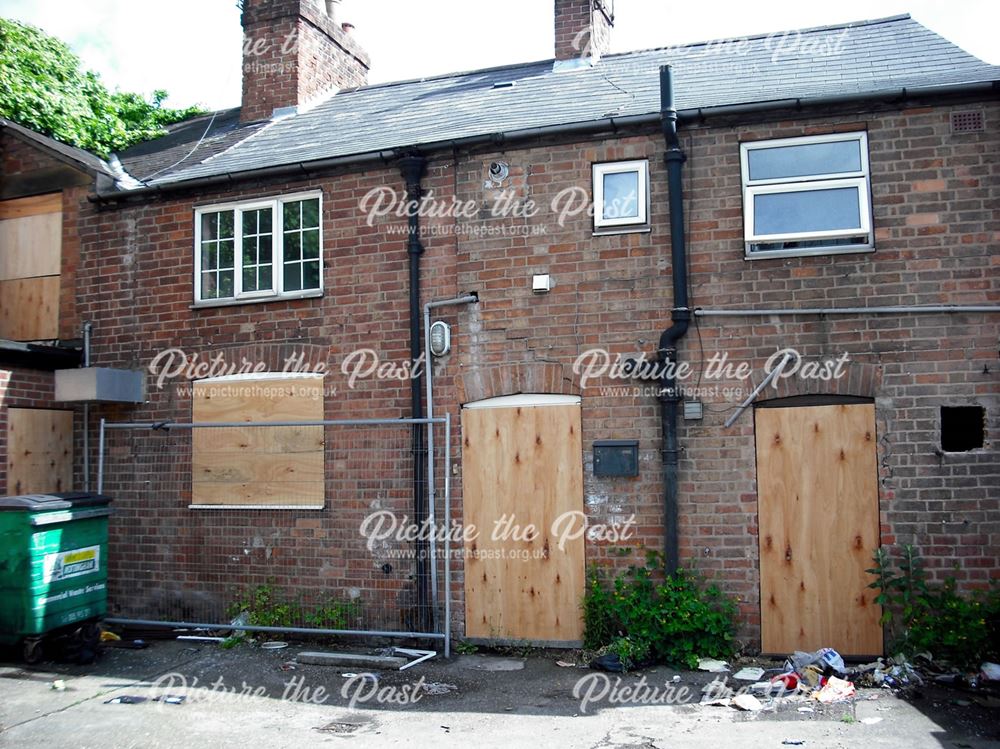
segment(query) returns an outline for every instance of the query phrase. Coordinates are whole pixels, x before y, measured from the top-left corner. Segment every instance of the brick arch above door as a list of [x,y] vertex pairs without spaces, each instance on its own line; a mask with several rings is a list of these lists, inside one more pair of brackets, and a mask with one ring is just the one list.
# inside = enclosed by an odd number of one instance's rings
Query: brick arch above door
[[[867,362],[849,361],[843,367],[844,375],[837,379],[804,379],[797,374],[779,379],[776,389],[769,385],[756,399],[757,404],[761,401],[811,395],[838,396],[853,396],[865,398],[875,398],[881,388],[883,371],[881,365]],[[814,361],[811,357],[806,361]]]
[[506,363],[489,366],[467,367],[457,381],[459,403],[463,404],[503,396],[524,393],[541,393],[575,395],[580,395],[581,391],[570,367],[558,363],[548,362],[527,362],[523,363]]

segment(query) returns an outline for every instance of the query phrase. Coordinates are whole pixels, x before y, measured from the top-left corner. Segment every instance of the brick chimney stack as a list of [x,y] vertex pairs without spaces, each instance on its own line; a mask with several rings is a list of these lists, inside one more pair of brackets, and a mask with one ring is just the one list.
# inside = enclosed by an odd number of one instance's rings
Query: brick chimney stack
[[557,61],[565,61],[575,59],[585,59],[591,62],[595,62],[610,50],[610,35],[614,19],[608,0],[555,0],[554,6],[555,42],[555,57]]
[[333,17],[340,0],[243,0],[242,26],[244,31],[241,121],[246,122],[268,119],[278,109],[308,105],[334,90],[366,85],[370,64],[369,58],[349,33],[350,24],[341,24]]

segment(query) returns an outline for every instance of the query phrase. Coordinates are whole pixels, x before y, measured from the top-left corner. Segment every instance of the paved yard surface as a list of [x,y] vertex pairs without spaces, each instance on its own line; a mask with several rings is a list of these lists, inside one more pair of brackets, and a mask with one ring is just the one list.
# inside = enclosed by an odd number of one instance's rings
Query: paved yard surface
[[[298,651],[321,649],[314,645],[267,651],[247,646],[225,651],[212,643],[153,642],[147,650],[109,650],[92,666],[46,664],[29,668],[11,661],[0,663],[0,747],[96,748],[205,746],[240,747],[380,746],[447,747],[710,747],[714,749],[748,747],[887,747],[969,749],[1000,746],[1000,708],[981,706],[953,692],[927,690],[921,698],[904,701],[883,690],[862,690],[855,701],[826,706],[804,702],[783,702],[756,713],[694,704],[666,704],[698,699],[713,675],[653,669],[617,680],[585,669],[558,667],[558,655],[539,654],[523,658],[475,655],[423,663],[405,671],[376,671],[377,682],[339,667],[290,665]],[[135,704],[107,702],[126,696],[146,699]]]

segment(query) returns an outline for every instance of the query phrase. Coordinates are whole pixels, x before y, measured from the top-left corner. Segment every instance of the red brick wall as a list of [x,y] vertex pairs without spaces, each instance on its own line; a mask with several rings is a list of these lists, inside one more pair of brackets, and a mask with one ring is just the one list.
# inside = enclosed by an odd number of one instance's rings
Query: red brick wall
[[[683,128],[692,303],[701,307],[998,303],[998,226],[992,207],[998,191],[997,134],[950,135],[948,105],[883,113],[837,114],[754,125],[709,125]],[[481,304],[440,316],[455,323],[455,348],[436,383],[436,404],[459,420],[459,402],[518,391],[581,392],[570,366],[579,353],[598,346],[626,356],[652,352],[672,305],[662,137],[651,134],[434,159],[425,183],[441,199],[484,203],[496,196],[482,185],[491,160],[510,162],[510,188],[544,208],[561,189],[576,184],[589,195],[592,162],[648,157],[651,171],[651,232],[594,237],[586,214],[558,226],[547,208],[532,218],[432,218],[424,263],[424,301],[477,289]],[[201,195],[198,203],[318,187],[324,191],[325,295],[320,299],[192,310],[192,201],[181,197],[147,205],[88,212],[82,221],[79,312],[96,323],[95,362],[107,366],[145,366],[160,349],[177,345],[190,352],[281,351],[304,346],[327,352],[337,397],[326,400],[328,418],[407,415],[408,383],[364,381],[350,392],[338,365],[357,347],[373,347],[386,360],[403,361],[408,351],[405,237],[388,231],[404,221],[390,216],[367,227],[356,206],[372,186],[402,187],[397,171],[379,169],[290,184],[247,185],[241,192]],[[936,577],[953,574],[965,585],[980,585],[1000,571],[1000,523],[997,519],[1000,473],[995,445],[969,454],[938,454],[938,407],[972,402],[987,407],[989,439],[997,430],[996,319],[984,314],[793,318],[700,318],[681,345],[680,358],[698,368],[715,351],[752,364],[757,382],[765,360],[777,349],[793,345],[809,360],[849,353],[849,378],[833,385],[785,387],[769,397],[809,391],[874,397],[878,421],[882,541],[918,544]],[[877,250],[867,254],[747,261],[743,258],[739,141],[837,130],[865,128],[869,134]],[[681,424],[681,553],[742,599],[743,634],[752,645],[759,633],[754,432],[749,411],[729,430],[721,425],[740,397],[724,388],[751,388],[747,382],[723,381],[716,392],[703,392],[705,419]],[[587,559],[620,566],[640,558],[641,546],[662,547],[659,408],[651,393],[600,389],[628,385],[604,379],[582,390],[586,509],[595,522],[638,519],[638,536],[625,544],[589,544]],[[591,443],[604,437],[640,440],[640,476],[635,479],[594,479]],[[153,390],[148,404],[128,418],[189,418],[188,406],[170,390]],[[241,549],[246,530],[233,525],[215,529],[214,544]],[[529,291],[532,273],[551,273],[556,287],[543,297]],[[326,512],[315,532],[333,532],[339,518]],[[456,616],[461,618],[461,573],[455,575]],[[311,566],[330,551],[308,551]],[[988,104],[987,120],[999,116],[1000,107]]]
[[554,4],[555,56],[556,60],[567,60],[584,56],[584,53],[599,56],[607,53],[610,48],[610,38],[612,27],[610,21],[610,10],[595,9],[593,0],[555,0]]

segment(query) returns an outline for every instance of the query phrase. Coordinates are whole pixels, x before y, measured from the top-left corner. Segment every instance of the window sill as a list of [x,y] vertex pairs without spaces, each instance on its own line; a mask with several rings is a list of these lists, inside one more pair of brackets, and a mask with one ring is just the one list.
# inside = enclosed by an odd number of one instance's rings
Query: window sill
[[875,246],[836,247],[780,250],[774,250],[750,252],[745,250],[745,260],[751,261],[755,260],[822,256],[852,254],[866,254],[875,252]]
[[603,236],[623,234],[642,233],[647,233],[651,232],[651,225],[647,224],[642,225],[613,227],[606,227],[594,229],[592,233],[593,236]]
[[321,298],[324,294],[323,290],[310,290],[310,291],[264,297],[199,301],[190,305],[189,309],[201,309],[225,307],[299,300],[306,299]]
[[325,509],[325,505],[293,505],[271,504],[220,504],[216,505],[198,504],[190,504],[187,509],[196,510],[300,510],[315,511]]

